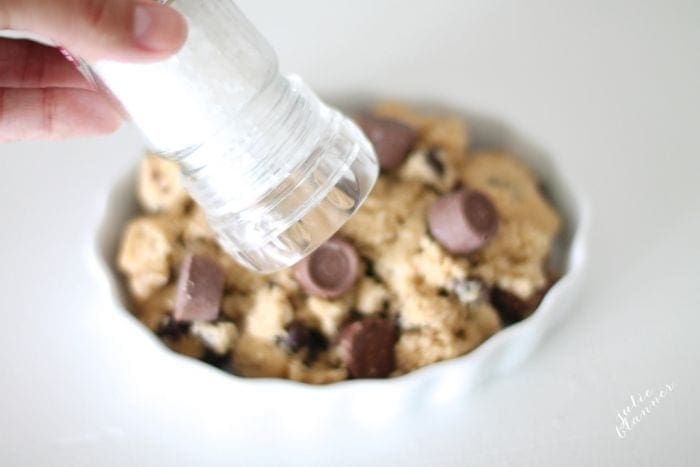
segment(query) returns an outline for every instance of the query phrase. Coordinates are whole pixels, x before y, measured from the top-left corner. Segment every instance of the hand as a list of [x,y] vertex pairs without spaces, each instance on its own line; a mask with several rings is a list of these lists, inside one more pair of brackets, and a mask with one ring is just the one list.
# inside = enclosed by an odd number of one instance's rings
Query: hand
[[[173,9],[150,0],[0,0],[0,28],[32,32],[48,38],[89,61],[101,59],[136,62],[154,61],[168,57],[177,51],[185,41],[187,28],[184,18]],[[29,41],[0,38],[0,142],[30,139],[54,139],[108,133],[117,130],[123,118],[105,97],[94,91],[78,71],[57,49]]]

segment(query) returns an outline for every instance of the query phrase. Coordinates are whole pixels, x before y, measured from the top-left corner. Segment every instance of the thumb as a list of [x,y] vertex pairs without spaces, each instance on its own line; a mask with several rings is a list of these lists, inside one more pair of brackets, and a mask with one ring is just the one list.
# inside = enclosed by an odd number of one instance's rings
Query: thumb
[[0,6],[0,29],[11,29],[36,33],[54,41],[72,52],[90,61],[101,59],[142,62],[162,59],[176,52],[184,43],[187,33],[187,26],[183,17],[171,7],[149,0],[4,0]]

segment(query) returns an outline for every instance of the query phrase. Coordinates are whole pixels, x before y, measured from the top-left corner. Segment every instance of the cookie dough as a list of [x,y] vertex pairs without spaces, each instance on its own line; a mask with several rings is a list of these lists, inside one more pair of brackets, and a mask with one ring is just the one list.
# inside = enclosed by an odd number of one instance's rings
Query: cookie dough
[[141,166],[137,185],[142,214],[130,221],[123,231],[117,263],[132,300],[132,313],[176,352],[198,358],[240,376],[286,378],[313,384],[325,384],[352,378],[396,376],[471,351],[505,325],[525,318],[535,309],[553,281],[546,266],[552,243],[560,228],[560,218],[539,189],[538,180],[525,164],[512,155],[498,152],[470,153],[467,124],[457,117],[420,114],[403,105],[388,102],[357,118],[381,159],[382,173],[369,199],[333,239],[293,269],[262,276],[240,267],[220,249],[201,209],[184,193],[176,164],[148,155]]

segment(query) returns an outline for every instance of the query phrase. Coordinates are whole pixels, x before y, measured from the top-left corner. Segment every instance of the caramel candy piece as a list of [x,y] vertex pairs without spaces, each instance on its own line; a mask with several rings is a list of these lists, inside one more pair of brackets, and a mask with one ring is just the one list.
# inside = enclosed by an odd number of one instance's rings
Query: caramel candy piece
[[381,168],[388,170],[392,170],[398,168],[402,163],[408,154],[413,148],[417,140],[417,132],[412,128],[396,120],[377,117],[369,115],[364,115],[358,119],[358,123],[368,138],[372,143],[377,154]]
[[428,214],[428,222],[430,231],[434,238],[447,250],[453,254],[466,254],[476,251],[486,244],[496,233],[498,226],[498,215],[492,202],[485,194],[476,190],[462,189],[455,192],[447,194],[438,199],[430,208]]
[[188,253],[182,263],[178,280],[173,317],[178,321],[208,321],[215,320],[218,316],[223,292],[225,277],[223,268],[215,261],[205,256]]
[[332,238],[322,245],[310,255],[304,259],[294,267],[294,276],[305,292],[311,295],[326,299],[334,299],[341,296],[352,288],[359,276],[359,257],[353,245],[340,238]]
[[381,378],[389,376],[395,368],[394,346],[398,338],[396,329],[392,321],[377,317],[371,317],[358,321],[352,322],[341,331],[338,342],[341,358],[353,378]]

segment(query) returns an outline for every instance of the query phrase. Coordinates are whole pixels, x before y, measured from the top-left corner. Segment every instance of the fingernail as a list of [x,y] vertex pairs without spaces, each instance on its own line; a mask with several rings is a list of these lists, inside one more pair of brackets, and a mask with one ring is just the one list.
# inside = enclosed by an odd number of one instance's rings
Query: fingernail
[[134,7],[133,30],[133,36],[137,43],[144,48],[153,51],[164,51],[177,49],[182,43],[186,35],[186,24],[184,18],[176,11],[169,7],[154,3],[140,3]]

